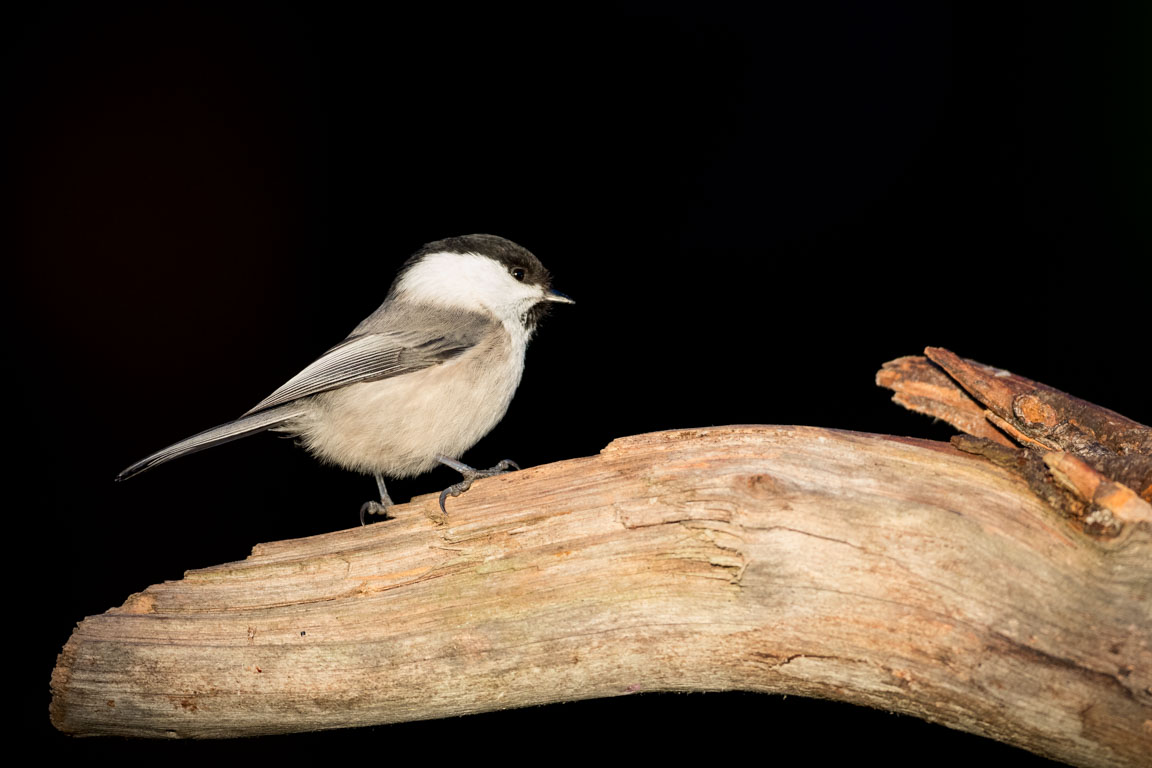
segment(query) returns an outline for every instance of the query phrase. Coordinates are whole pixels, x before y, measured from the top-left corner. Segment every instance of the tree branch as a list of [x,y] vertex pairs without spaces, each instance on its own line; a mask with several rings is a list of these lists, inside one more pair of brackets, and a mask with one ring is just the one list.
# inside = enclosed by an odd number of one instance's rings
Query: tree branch
[[52,722],[67,733],[148,736],[223,737],[378,724],[644,691],[753,690],[830,698],[901,712],[1082,765],[1138,765],[1152,753],[1152,526],[1141,520],[1120,521],[1109,537],[1094,536],[1038,499],[1023,480],[1001,467],[942,443],[810,428],[749,426],[667,432],[619,439],[596,455],[481,481],[451,506],[449,520],[436,522],[434,495],[397,508],[395,521],[303,539],[258,545],[247,560],[195,571],[132,596],[120,607],[82,621],[65,647],[53,675]]

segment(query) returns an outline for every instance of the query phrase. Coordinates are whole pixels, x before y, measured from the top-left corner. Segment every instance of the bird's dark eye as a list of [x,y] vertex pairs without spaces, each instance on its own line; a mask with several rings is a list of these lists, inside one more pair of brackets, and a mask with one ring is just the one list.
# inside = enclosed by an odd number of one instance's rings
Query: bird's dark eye
[[523,281],[525,277],[526,273],[523,268],[513,268],[510,272],[513,277],[518,281]]

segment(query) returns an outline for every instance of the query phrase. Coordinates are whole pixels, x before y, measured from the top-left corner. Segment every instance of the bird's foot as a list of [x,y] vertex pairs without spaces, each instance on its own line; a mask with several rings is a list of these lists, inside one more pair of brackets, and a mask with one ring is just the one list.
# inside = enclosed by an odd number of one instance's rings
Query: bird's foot
[[503,460],[493,467],[485,470],[478,470],[455,460],[447,460],[440,458],[441,462],[460,472],[463,476],[463,480],[447,488],[440,494],[439,501],[442,512],[446,515],[445,503],[448,496],[456,497],[468,490],[475,480],[499,475],[520,469],[516,463],[510,460]]
[[361,506],[360,513],[360,521],[362,526],[366,525],[365,519],[366,515],[381,515],[383,520],[393,519],[387,512],[394,504],[388,495],[384,479],[381,474],[375,474],[375,478],[380,496],[380,502],[370,501],[366,502]]
[[366,518],[367,515],[381,515],[383,520],[393,519],[388,512],[391,507],[375,501],[367,501],[360,507],[360,522],[362,526],[367,525]]

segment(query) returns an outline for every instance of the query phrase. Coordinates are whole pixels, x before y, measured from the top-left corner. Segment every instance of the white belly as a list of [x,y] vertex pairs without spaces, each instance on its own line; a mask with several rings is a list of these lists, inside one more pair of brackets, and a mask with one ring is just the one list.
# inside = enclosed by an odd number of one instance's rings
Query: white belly
[[[309,411],[282,430],[299,435],[304,446],[317,458],[363,474],[379,473],[392,478],[414,476],[436,467],[438,454],[457,459],[495,426],[503,418],[522,376],[525,347],[502,334],[491,343],[482,345],[449,362],[389,379],[355,384],[313,397]],[[507,361],[505,365],[491,366],[493,357]],[[482,367],[477,362],[481,358],[489,362]]]

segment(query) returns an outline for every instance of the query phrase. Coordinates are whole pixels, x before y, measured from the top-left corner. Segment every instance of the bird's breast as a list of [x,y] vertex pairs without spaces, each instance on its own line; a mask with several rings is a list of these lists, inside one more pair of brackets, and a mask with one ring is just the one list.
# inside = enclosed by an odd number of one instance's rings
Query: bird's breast
[[498,424],[506,412],[522,376],[525,345],[506,333],[494,333],[465,353],[448,362],[392,378],[355,384],[315,396],[308,414],[292,425],[291,431],[299,434],[306,448],[321,459],[355,471],[399,477],[417,475],[436,466],[438,454],[456,459]]

